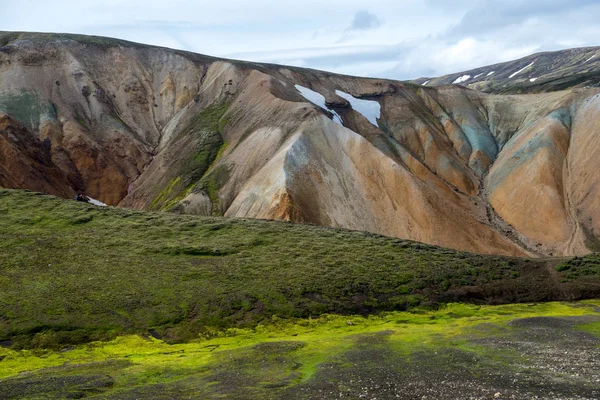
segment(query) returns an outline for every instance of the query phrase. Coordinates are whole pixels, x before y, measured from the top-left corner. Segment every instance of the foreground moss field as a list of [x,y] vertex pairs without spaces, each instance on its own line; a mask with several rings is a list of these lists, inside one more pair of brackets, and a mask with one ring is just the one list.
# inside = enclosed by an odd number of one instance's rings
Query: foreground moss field
[[93,206],[31,192],[0,189],[0,398],[233,398],[237,399],[410,398],[464,398],[476,392],[475,398],[530,398],[598,398],[600,394],[598,368],[600,361],[600,300],[600,258],[596,253],[585,257],[540,260],[477,255],[366,233],[276,222],[188,216]]
[[128,335],[106,342],[95,342],[60,350],[0,350],[0,398],[159,398],[163,399],[186,398],[284,399],[289,398],[422,398],[423,394],[438,398],[465,398],[469,395],[479,398],[493,398],[494,394],[501,393],[503,398],[535,398],[553,398],[550,394],[591,398],[600,392],[597,369],[600,341],[600,300],[574,303],[555,303],[489,306],[450,304],[437,311],[390,312],[370,317],[324,315],[313,320],[278,321],[252,329],[230,329],[215,337],[171,345],[149,336]]

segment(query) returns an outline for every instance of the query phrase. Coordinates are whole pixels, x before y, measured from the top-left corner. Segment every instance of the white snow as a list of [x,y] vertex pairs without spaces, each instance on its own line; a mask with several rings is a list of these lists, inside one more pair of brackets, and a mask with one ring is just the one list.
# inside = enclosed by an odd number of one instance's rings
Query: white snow
[[529,79],[530,82],[534,82],[539,78],[537,77]]
[[478,78],[480,76],[484,74],[482,73],[476,75],[472,78],[474,79]]
[[99,201],[90,197],[88,197],[89,201],[89,203],[98,206],[104,207],[108,206],[106,204]]
[[496,71],[492,71],[490,72],[485,76],[490,76],[494,74],[495,72]]
[[377,120],[381,114],[381,106],[378,101],[360,99],[356,98],[351,95],[339,90],[336,90],[336,94],[341,97],[347,100],[350,104],[353,109],[363,115],[369,122],[375,126],[379,127]]
[[463,75],[455,80],[452,84],[458,84],[464,82],[465,82],[471,78],[471,76],[469,75]]
[[595,53],[594,55],[593,55],[588,59],[584,62],[584,64],[593,59],[596,55]]
[[337,123],[342,126],[343,126],[342,120],[338,113],[333,110],[329,109],[326,105],[326,101],[324,96],[317,92],[297,84],[296,83],[295,87],[305,99],[323,109],[333,114],[333,121]]
[[421,85],[425,86],[431,81],[429,80],[428,80]]
[[510,79],[514,77],[526,69],[530,67],[535,63],[533,62],[530,63],[530,64],[519,70],[509,76],[509,80]]

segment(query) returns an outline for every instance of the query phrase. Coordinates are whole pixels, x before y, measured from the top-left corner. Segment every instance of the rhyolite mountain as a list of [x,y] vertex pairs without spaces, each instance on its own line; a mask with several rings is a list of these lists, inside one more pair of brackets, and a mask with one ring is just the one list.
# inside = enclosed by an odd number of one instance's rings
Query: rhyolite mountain
[[[77,35],[2,32],[0,36],[0,187],[31,189],[70,198],[79,190],[110,205],[205,215],[284,220],[367,231],[480,253],[531,256],[584,254],[600,248],[600,176],[597,156],[600,152],[600,89],[590,87],[523,95],[485,93],[458,85],[433,87],[382,79],[359,78],[300,68],[228,60],[112,39]],[[594,58],[574,74],[593,73]],[[525,66],[518,65],[501,73],[509,76]],[[527,69],[517,75],[521,80],[530,77]]]
[[433,78],[420,78],[410,82],[428,86],[437,86],[457,84],[481,91],[492,93],[536,93],[576,88],[600,87],[600,47],[585,47],[549,52],[538,53],[513,61],[505,62]]

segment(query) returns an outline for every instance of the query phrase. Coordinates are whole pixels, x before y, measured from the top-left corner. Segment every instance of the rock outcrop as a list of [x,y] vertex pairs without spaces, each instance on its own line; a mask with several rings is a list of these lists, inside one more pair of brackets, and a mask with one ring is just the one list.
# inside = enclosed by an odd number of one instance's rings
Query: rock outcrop
[[524,95],[489,94],[458,86],[427,87],[380,79],[357,78],[298,68],[216,59],[196,54],[97,37],[17,33],[0,33],[0,186],[32,189],[68,197],[78,189],[110,205],[231,217],[277,219],[370,231],[478,253],[537,256],[579,254],[600,248],[600,206],[597,194],[600,180],[594,161],[600,141],[596,132],[600,115],[600,89],[593,88]]

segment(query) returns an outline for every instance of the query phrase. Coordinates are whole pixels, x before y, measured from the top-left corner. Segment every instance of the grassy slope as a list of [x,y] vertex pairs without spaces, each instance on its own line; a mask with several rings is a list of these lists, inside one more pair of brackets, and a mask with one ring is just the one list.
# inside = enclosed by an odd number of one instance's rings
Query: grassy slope
[[[594,258],[587,262],[586,274],[571,276],[551,291],[545,283],[546,262],[473,255],[365,233],[265,221],[194,217],[97,207],[29,192],[0,190],[0,339],[15,347],[60,347],[67,344],[114,337],[121,334],[147,332],[170,341],[184,340],[234,327],[252,327],[275,318],[301,318],[329,313],[353,314],[405,309],[416,305],[456,299],[482,302],[529,301],[597,296],[598,261]],[[554,272],[559,280],[563,272]]]

